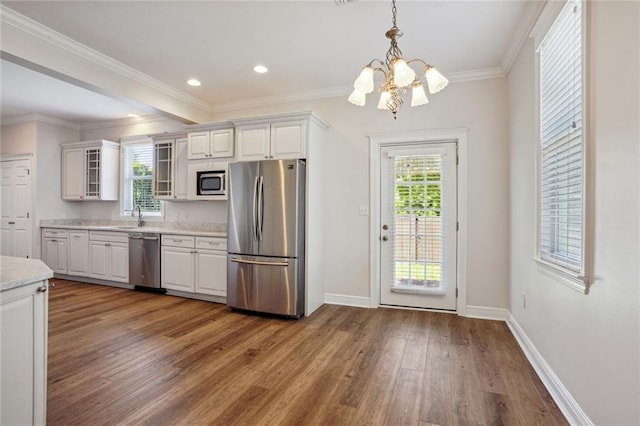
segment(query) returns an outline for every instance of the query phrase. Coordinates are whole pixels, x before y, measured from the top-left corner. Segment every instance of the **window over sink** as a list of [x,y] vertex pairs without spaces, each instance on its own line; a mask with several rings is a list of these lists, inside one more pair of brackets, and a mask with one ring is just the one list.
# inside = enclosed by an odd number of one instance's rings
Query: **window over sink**
[[162,216],[162,201],[154,199],[152,190],[153,162],[153,150],[154,148],[152,139],[145,138],[134,141],[123,141],[121,145],[122,153],[122,180],[121,215],[126,216],[132,215],[132,211],[139,205],[143,216]]

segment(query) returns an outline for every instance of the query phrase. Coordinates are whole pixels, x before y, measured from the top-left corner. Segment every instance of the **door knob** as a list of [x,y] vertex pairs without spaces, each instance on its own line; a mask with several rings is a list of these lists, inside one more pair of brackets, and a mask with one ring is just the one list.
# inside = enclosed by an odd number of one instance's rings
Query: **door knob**
[[383,230],[388,230],[388,225],[384,224],[382,227]]
[[382,237],[383,242],[384,241],[388,241],[388,235],[387,237],[386,235]]

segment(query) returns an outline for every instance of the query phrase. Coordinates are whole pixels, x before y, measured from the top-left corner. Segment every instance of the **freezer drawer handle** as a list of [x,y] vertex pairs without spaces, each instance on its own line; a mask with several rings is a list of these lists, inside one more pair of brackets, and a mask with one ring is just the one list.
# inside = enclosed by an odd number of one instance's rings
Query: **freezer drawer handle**
[[257,261],[238,259],[231,259],[232,262],[239,263],[256,265],[275,266],[289,266],[288,262],[273,262]]
[[143,236],[142,239],[147,240],[154,240],[156,241],[160,238],[153,236],[151,237],[147,236]]

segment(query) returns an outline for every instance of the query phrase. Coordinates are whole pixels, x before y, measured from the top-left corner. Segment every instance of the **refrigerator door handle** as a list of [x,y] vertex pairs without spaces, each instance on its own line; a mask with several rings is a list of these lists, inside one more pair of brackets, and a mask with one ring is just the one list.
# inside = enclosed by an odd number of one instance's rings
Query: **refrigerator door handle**
[[253,205],[253,232],[254,240],[258,240],[258,235],[257,231],[258,223],[257,219],[258,215],[257,210],[258,185],[259,178],[257,175],[255,178],[254,184]]
[[289,266],[289,262],[275,262],[257,261],[240,259],[236,258],[232,258],[231,261],[235,263],[249,264],[254,265],[275,266],[282,266],[286,267]]
[[260,242],[263,238],[263,224],[264,202],[264,177],[260,175],[258,183],[258,239]]

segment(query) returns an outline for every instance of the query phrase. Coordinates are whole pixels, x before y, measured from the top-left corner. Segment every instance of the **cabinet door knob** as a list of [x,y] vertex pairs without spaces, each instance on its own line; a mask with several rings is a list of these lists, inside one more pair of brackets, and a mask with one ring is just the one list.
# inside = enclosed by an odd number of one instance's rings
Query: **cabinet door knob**
[[47,291],[47,286],[41,286],[37,288],[37,292],[43,293]]

